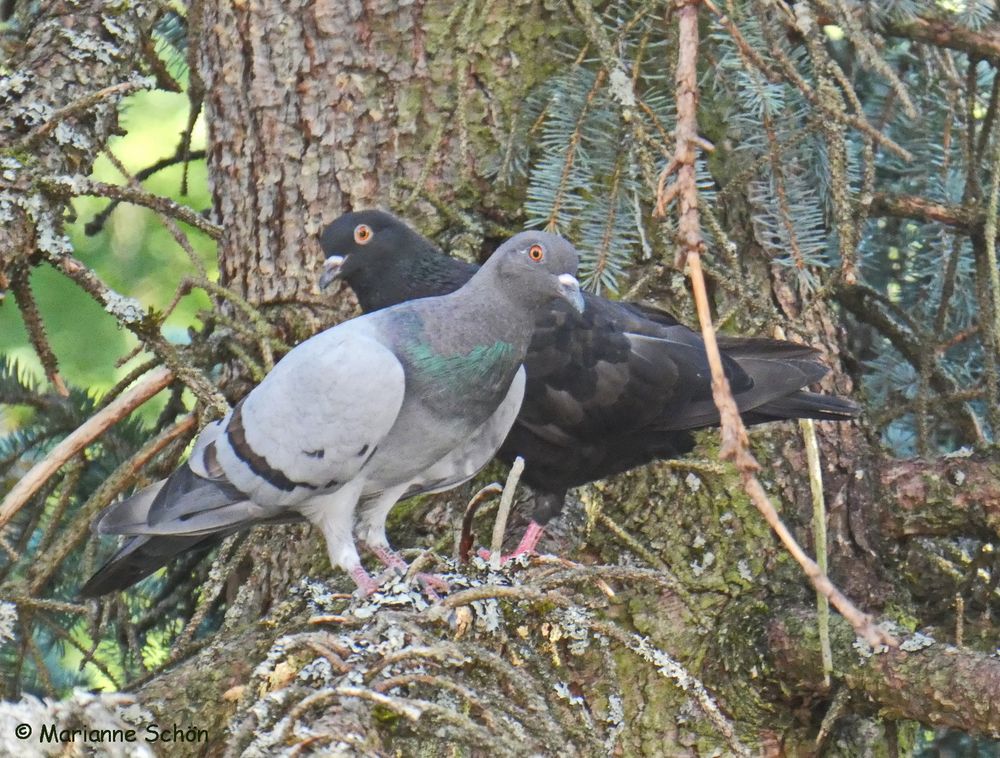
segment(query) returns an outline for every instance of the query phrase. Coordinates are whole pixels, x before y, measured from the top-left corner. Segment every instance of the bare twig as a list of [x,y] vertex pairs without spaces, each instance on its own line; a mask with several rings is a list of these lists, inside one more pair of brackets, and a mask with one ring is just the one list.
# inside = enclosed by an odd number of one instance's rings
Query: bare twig
[[[803,437],[807,460],[813,505],[813,539],[817,565],[824,575],[827,571],[827,550],[826,513],[820,457],[814,423],[812,419],[800,419],[799,422]],[[829,600],[817,591],[817,611],[818,627],[825,683],[829,687],[833,668],[829,628]]]
[[[183,146],[179,146],[174,155],[166,157],[137,172],[134,176],[136,181],[141,182],[162,170],[183,162],[199,160],[205,158],[206,150],[191,151],[187,156],[183,152]],[[95,235],[102,229],[108,218],[122,201],[114,198],[108,205],[85,224],[84,231],[89,236]]]
[[20,510],[33,494],[71,458],[106,430],[168,386],[173,379],[173,373],[167,369],[160,368],[147,376],[132,389],[118,397],[115,401],[90,418],[55,447],[46,458],[35,465],[11,490],[0,506],[0,528],[7,524],[14,515]]
[[525,466],[523,458],[518,456],[514,461],[504,486],[498,511],[492,535],[490,564],[493,570],[499,570],[501,566],[502,544],[507,522],[518,483]]
[[[202,279],[208,279],[208,274],[204,263],[192,247],[190,242],[182,232],[173,218],[166,214],[159,212],[160,219],[171,235],[188,256],[193,267]],[[139,182],[109,147],[105,146],[103,151],[105,155],[128,183],[129,188],[140,192],[144,191]]]
[[133,187],[116,185],[89,179],[82,176],[57,176],[40,178],[38,182],[51,192],[61,195],[72,197],[83,195],[92,195],[127,202],[149,208],[169,217],[173,217],[198,229],[214,240],[218,240],[223,230],[220,226],[209,221],[191,208],[160,196]]
[[[993,339],[984,341],[993,342],[994,351],[997,347],[996,341],[1000,339],[1000,271],[998,271],[998,259],[996,247],[996,239],[998,228],[998,205],[1000,205],[1000,139],[997,139],[991,169],[992,178],[984,225],[984,241],[985,253],[988,265],[986,267],[989,272],[989,289],[991,294],[992,318],[984,318],[983,326],[990,325],[982,330],[982,333],[993,332]],[[994,424],[993,434],[995,438],[998,431],[996,425],[996,415],[992,415],[991,420]],[[995,407],[995,402],[988,405]],[[992,360],[998,359],[994,355]]]
[[475,516],[481,504],[490,496],[502,493],[503,489],[499,484],[494,482],[482,488],[472,497],[467,506],[464,513],[458,542],[457,553],[458,562],[462,564],[468,563],[475,537],[472,531],[472,524]]
[[655,214],[661,217],[665,214],[667,192],[676,195],[678,202],[679,266],[686,259],[712,378],[713,398],[719,410],[722,430],[721,458],[734,460],[746,493],[818,591],[825,595],[861,636],[874,646],[882,644],[897,645],[896,640],[855,607],[830,581],[813,560],[802,550],[780,518],[755,473],[761,467],[749,450],[747,434],[724,371],[712,321],[708,295],[701,263],[701,255],[705,247],[700,227],[695,169],[697,137],[697,112],[698,0],[678,0],[677,15],[679,29],[678,60],[676,79],[677,120],[675,157],[670,168],[677,178],[674,185],[658,192]]

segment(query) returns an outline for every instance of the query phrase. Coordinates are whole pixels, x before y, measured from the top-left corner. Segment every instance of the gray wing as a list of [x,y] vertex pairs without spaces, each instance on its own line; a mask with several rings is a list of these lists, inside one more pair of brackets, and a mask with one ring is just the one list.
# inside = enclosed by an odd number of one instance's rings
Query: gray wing
[[349,328],[349,322],[307,340],[285,356],[255,389],[220,422],[206,428],[196,443],[191,459],[169,478],[151,501],[142,493],[118,506],[117,513],[103,516],[98,531],[117,534],[202,535],[277,517],[317,494],[332,492],[357,476],[393,425],[405,398],[405,380],[402,366],[392,351],[373,337],[370,330]]

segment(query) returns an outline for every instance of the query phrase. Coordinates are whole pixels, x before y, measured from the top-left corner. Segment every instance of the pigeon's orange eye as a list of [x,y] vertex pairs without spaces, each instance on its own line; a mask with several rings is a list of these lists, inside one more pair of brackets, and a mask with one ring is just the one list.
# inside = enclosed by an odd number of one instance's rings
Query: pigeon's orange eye
[[361,245],[367,244],[373,236],[373,230],[366,224],[360,224],[354,228],[354,236],[355,242]]
[[544,248],[539,244],[534,244],[528,249],[528,254],[531,259],[532,260],[537,262],[543,260],[544,256]]

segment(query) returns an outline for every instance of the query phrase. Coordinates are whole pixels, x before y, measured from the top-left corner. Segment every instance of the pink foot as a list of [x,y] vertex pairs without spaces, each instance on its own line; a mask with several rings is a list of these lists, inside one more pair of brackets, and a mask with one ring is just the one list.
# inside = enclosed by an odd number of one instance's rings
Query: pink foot
[[419,572],[413,577],[419,584],[423,592],[431,601],[435,602],[441,599],[438,590],[445,593],[450,592],[450,586],[446,580],[437,575],[425,572]]
[[386,546],[368,547],[372,553],[382,564],[388,568],[396,571],[401,575],[405,574],[409,567],[406,561],[400,555],[390,548]]
[[[524,534],[519,544],[511,554],[501,557],[501,563],[505,563],[523,554],[535,554],[537,545],[544,533],[544,527],[539,525],[535,521],[531,521]],[[478,551],[479,556],[486,560],[491,559],[491,552],[484,548]]]
[[349,571],[349,574],[355,582],[360,593],[364,596],[368,596],[374,593],[378,589],[379,585],[360,564]]
[[[451,590],[448,582],[442,578],[430,573],[420,572],[413,576],[423,591],[432,601],[440,600],[440,595],[434,590],[439,590],[446,593]],[[382,564],[388,568],[395,571],[402,576],[408,572],[409,566],[401,556],[390,548],[383,546],[369,548]]]

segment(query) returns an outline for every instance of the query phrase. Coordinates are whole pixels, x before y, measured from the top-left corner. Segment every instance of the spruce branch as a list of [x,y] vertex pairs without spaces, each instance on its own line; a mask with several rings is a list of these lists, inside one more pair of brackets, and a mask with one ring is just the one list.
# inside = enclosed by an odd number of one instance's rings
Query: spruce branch
[[98,511],[109,503],[135,481],[138,472],[163,450],[176,441],[183,438],[195,428],[197,418],[190,413],[165,429],[140,447],[138,451],[117,467],[99,486],[76,511],[75,519],[64,527],[52,547],[31,564],[27,577],[29,589],[32,595],[39,595],[60,569],[69,556],[89,535],[92,520]]
[[[842,0],[813,0],[817,8],[828,13],[835,18],[847,37],[855,46],[860,61],[886,81],[893,90],[907,115],[912,119],[918,118],[918,111],[905,84],[901,80],[879,51],[881,38],[873,29],[865,30],[856,17],[855,11]],[[800,31],[808,32],[808,27],[814,27],[818,24],[805,4],[797,4],[795,8],[796,24]]]
[[41,363],[46,376],[58,393],[64,397],[68,396],[69,392],[58,370],[58,360],[49,342],[41,315],[39,311],[29,280],[29,273],[26,266],[14,264],[11,280],[11,286],[30,340]]
[[185,206],[168,199],[131,186],[114,185],[77,175],[75,176],[45,176],[37,179],[38,185],[50,193],[61,197],[70,198],[85,195],[104,197],[149,208],[166,216],[175,218],[201,231],[214,240],[218,240],[222,233],[222,228],[206,219],[199,213]]
[[123,394],[63,440],[41,461],[34,466],[11,490],[0,505],[0,530],[27,503],[31,496],[65,465],[67,461],[96,439],[99,435],[168,386],[175,376],[168,369],[162,368],[151,373],[129,391]]
[[[901,309],[879,293],[862,284],[837,286],[832,293],[838,302],[860,321],[874,328],[889,340],[892,344],[912,366],[919,367],[927,354],[933,354],[933,347],[926,344],[918,335],[912,321]],[[935,362],[929,368],[928,382],[933,390],[943,396],[954,396],[960,390],[955,380],[939,363]],[[980,444],[985,443],[985,436],[975,413],[966,403],[955,421],[967,438]]]
[[902,37],[935,46],[957,50],[982,58],[994,60],[1000,59],[1000,24],[990,24],[979,30],[973,30],[947,19],[924,16],[916,16],[909,19],[890,19],[881,25],[881,31],[888,36]]

